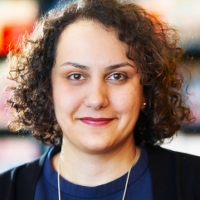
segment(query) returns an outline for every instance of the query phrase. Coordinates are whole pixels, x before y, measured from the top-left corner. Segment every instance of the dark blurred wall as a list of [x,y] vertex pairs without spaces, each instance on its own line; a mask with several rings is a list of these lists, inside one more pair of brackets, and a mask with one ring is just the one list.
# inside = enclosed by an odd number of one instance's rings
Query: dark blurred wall
[[45,0],[39,0],[40,8],[40,14],[43,14],[51,9],[57,5],[61,5],[69,2],[69,0],[47,0],[49,1]]
[[42,14],[46,12],[55,6],[58,1],[59,0],[47,0],[49,1],[45,0],[39,0],[40,8],[40,13]]

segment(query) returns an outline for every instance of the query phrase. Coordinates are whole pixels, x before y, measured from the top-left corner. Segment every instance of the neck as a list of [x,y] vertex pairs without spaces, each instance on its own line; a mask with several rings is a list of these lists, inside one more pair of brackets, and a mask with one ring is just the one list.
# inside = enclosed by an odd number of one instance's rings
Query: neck
[[100,154],[90,154],[82,152],[77,152],[73,149],[69,148],[65,148],[65,144],[62,147],[61,153],[56,155],[53,159],[53,164],[54,168],[58,171],[58,160],[60,164],[60,175],[67,180],[73,183],[86,186],[95,186],[107,183],[118,178],[126,173],[133,165],[133,161],[138,161],[135,160],[136,152],[136,148],[140,155],[140,151],[132,142],[132,145],[127,145],[122,148],[118,148],[114,151],[112,151]]

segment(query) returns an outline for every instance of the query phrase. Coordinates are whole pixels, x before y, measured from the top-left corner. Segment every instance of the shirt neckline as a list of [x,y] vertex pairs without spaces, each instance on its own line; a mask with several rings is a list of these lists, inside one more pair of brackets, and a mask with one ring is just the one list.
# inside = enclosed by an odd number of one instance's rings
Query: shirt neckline
[[[68,195],[75,196],[78,198],[100,198],[111,195],[113,194],[124,190],[126,180],[127,176],[127,173],[113,181],[107,183],[102,185],[91,187],[83,186],[72,183],[60,177],[60,188],[62,193],[64,193]],[[128,187],[135,183],[140,179],[147,169],[148,167],[148,162],[146,150],[142,148],[140,157],[136,164],[132,167],[129,180]],[[57,178],[57,173],[53,168],[51,164],[51,157],[60,151],[60,148],[56,147],[52,147],[49,151],[46,159],[44,164],[43,173],[45,178],[48,182],[51,185],[56,189],[58,189]]]

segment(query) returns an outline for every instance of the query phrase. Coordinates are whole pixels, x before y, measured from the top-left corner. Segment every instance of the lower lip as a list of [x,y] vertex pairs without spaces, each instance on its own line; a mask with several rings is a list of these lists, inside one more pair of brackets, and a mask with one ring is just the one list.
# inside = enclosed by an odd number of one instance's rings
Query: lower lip
[[98,120],[85,119],[81,119],[82,122],[88,125],[93,126],[104,126],[110,123],[113,119]]

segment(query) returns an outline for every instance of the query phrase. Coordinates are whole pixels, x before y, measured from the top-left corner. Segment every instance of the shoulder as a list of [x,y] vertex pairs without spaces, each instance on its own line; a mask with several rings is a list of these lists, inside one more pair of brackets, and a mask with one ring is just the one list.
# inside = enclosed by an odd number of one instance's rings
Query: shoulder
[[146,149],[148,155],[148,159],[150,168],[154,168],[155,169],[160,170],[160,169],[168,171],[172,170],[176,170],[177,173],[183,173],[180,175],[184,176],[186,175],[193,176],[191,175],[196,176],[199,174],[199,178],[200,176],[200,157],[184,153],[182,153],[174,151],[167,149],[162,148],[158,146],[147,146]]
[[[177,152],[159,147],[160,146],[147,146],[146,149],[148,157],[149,168],[150,170],[153,187],[154,192],[156,195],[163,195],[163,191],[167,199],[178,199],[184,195],[184,199],[196,199],[197,196],[200,200],[200,157],[183,153]],[[156,199],[162,198],[160,196]]]
[[[40,174],[41,173],[46,154],[45,154],[38,159],[30,163],[28,163],[12,169],[1,174],[0,175],[0,186],[1,184],[0,191],[0,196],[5,198],[2,199],[14,199],[10,196],[14,197],[15,193],[15,191],[19,191],[23,192],[23,196],[29,195],[27,194],[33,192],[34,188],[36,184]],[[29,183],[28,185],[26,184]]]
[[44,155],[39,158],[29,163],[24,164],[20,166],[16,167],[1,174],[0,173],[0,178],[1,178],[0,180],[7,177],[9,177],[10,180],[12,180],[18,176],[25,176],[26,173],[35,172],[41,168],[43,166],[44,160],[46,156],[47,155]]
[[160,162],[161,161],[165,163],[168,162],[178,163],[183,165],[183,167],[193,167],[200,166],[200,157],[184,153],[174,151],[167,149],[165,149],[159,146],[147,146],[146,148],[148,156],[149,156],[149,160],[153,160],[155,163],[155,159]]

